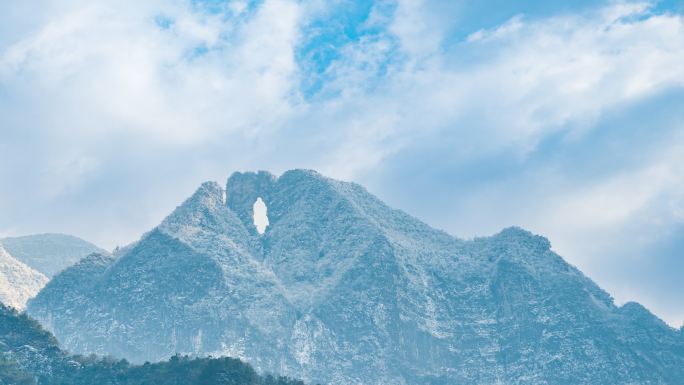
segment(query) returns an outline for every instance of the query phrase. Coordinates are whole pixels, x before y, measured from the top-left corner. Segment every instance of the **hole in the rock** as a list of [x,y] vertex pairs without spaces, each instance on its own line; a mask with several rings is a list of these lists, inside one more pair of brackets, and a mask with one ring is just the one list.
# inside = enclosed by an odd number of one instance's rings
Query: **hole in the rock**
[[256,229],[259,234],[263,234],[269,224],[267,213],[267,207],[265,203],[259,196],[253,204],[253,222]]

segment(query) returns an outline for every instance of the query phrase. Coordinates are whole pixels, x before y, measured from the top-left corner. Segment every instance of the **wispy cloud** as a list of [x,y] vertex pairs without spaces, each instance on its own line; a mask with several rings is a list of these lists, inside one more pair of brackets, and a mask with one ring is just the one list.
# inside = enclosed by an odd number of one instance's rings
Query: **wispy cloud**
[[[294,167],[314,167],[330,175],[364,182],[389,201],[459,235],[484,234],[515,222],[549,235],[556,248],[593,276],[626,294],[622,280],[608,279],[606,263],[617,263],[624,250],[610,245],[623,244],[645,249],[657,242],[675,242],[682,215],[682,127],[670,111],[684,100],[684,17],[650,3],[615,2],[570,8],[533,2],[529,8],[501,7],[494,14],[460,1],[448,3],[419,0],[332,2],[283,0],[208,2],[165,1],[139,2],[82,1],[46,2],[30,8],[16,2],[0,5],[0,211],[0,232],[66,231],[82,235],[109,247],[132,240],[155,223],[204,179],[221,179],[234,169],[266,168],[277,172]],[[665,313],[664,305],[658,308],[672,323],[684,321],[684,314]],[[653,298],[654,291],[628,294]],[[634,234],[641,234],[649,240],[639,243]]]

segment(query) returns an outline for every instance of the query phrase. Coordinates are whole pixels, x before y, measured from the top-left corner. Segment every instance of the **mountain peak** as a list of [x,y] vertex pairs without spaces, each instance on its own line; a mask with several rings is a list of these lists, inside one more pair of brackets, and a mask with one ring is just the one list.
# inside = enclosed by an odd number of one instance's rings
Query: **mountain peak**
[[218,183],[211,181],[203,183],[193,194],[180,205],[163,221],[162,226],[175,221],[184,220],[196,221],[209,214],[207,212],[213,212],[220,209],[224,204],[224,191]]
[[301,169],[293,169],[285,172],[278,177],[266,171],[250,172],[235,172],[228,178],[226,186],[226,204],[230,210],[234,212],[252,235],[258,234],[254,224],[254,212],[253,207],[258,198],[262,199],[268,211],[268,218],[271,225],[280,218],[290,212],[304,209],[303,205],[308,204],[320,208],[324,205],[341,199],[338,189],[343,183],[325,177],[313,170]]
[[226,204],[240,219],[245,226],[251,233],[255,234],[256,230],[253,225],[253,206],[258,198],[262,198],[268,207],[271,195],[271,191],[277,179],[274,175],[265,171],[257,172],[234,172],[228,179],[226,186]]
[[517,260],[530,267],[541,268],[546,270],[555,267],[565,270],[568,265],[560,256],[551,251],[551,244],[548,239],[517,226],[512,226],[504,229],[490,238],[485,238],[493,242],[493,245],[498,245],[506,251],[501,254],[512,260]]
[[[626,316],[632,305],[619,312],[609,295],[552,251],[548,239],[514,226],[489,237],[464,242],[387,205],[357,184],[330,179],[310,170],[290,170],[277,177],[267,172],[233,173],[226,183],[226,199],[217,183],[204,184],[156,228],[114,261],[111,267],[91,280],[75,280],[82,288],[65,297],[58,284],[50,285],[29,306],[29,312],[47,323],[72,351],[124,354],[134,361],[159,360],[178,352],[235,356],[247,359],[260,370],[273,371],[330,384],[447,383],[526,383],[533,377],[536,383],[673,383],[684,374],[680,333],[647,321],[653,317],[637,308],[633,310],[643,321]],[[261,237],[256,234],[253,218],[256,198],[262,198],[267,207],[269,227]],[[624,344],[638,326],[644,329],[636,344]],[[656,372],[650,362],[666,356],[672,359],[658,361]],[[661,340],[648,340],[650,333],[656,332]]]
[[279,179],[283,179],[287,180],[290,179],[299,178],[303,179],[305,178],[312,179],[325,180],[329,179],[316,171],[311,169],[293,169],[284,172]]
[[164,219],[156,229],[174,238],[180,239],[189,244],[202,248],[206,247],[207,237],[213,237],[209,234],[221,234],[228,239],[214,238],[214,241],[220,243],[226,241],[236,243],[248,249],[253,248],[254,240],[250,237],[247,229],[233,211],[226,204],[225,191],[217,182],[204,182],[191,197],[186,200]]
[[546,237],[539,235],[533,233],[523,228],[516,226],[512,226],[505,228],[498,233],[494,235],[494,237],[503,241],[510,242],[522,242],[533,243],[537,244],[541,248],[546,249],[550,249],[551,247],[550,241]]
[[223,198],[224,191],[222,187],[216,182],[212,181],[203,182],[190,199],[193,200],[206,200],[222,202]]
[[625,303],[618,309],[621,314],[625,316],[630,320],[639,324],[643,324],[643,323],[668,329],[672,328],[642,305],[633,301],[629,301]]
[[5,248],[13,257],[50,278],[65,268],[72,265],[82,258],[93,252],[106,253],[106,251],[87,241],[71,235],[55,233],[45,233],[4,238],[0,240],[3,244]]

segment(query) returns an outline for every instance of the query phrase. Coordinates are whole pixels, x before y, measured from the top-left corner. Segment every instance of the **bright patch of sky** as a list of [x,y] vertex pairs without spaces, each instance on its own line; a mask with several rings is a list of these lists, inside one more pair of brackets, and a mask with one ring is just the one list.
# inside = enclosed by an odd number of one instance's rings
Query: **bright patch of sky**
[[681,1],[462,1],[390,0],[136,1],[38,0],[0,3],[0,235],[61,231],[78,235],[107,247],[128,243],[153,226],[205,180],[222,180],[234,170],[313,168],[333,177],[359,181],[387,202],[457,236],[487,235],[514,223],[549,237],[555,249],[621,301],[638,300],[675,326],[684,322],[684,282],[681,278],[684,205],[684,7]]
[[253,222],[256,229],[259,234],[264,234],[265,231],[269,224],[268,216],[267,211],[267,206],[260,196],[253,205]]

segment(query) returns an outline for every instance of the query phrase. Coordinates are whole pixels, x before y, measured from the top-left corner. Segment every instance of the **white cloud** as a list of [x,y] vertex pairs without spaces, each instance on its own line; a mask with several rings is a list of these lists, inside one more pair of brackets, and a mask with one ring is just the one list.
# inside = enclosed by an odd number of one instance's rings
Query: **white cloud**
[[391,32],[399,38],[402,50],[409,54],[414,59],[420,59],[427,55],[434,55],[440,51],[442,41],[445,36],[445,26],[440,17],[430,5],[425,0],[401,0],[397,2],[397,8],[392,22],[389,27]]
[[[521,15],[496,28],[474,32],[462,41],[449,40],[455,7],[418,0],[400,0],[392,14],[376,9],[365,27],[383,31],[353,40],[341,48],[339,57],[328,67],[320,97],[304,98],[300,89],[304,69],[295,55],[302,41],[302,27],[323,14],[330,3],[321,1],[267,0],[252,11],[244,1],[231,1],[219,15],[184,1],[72,1],[64,2],[44,1],[31,23],[4,15],[25,15],[27,10],[16,4],[0,4],[0,124],[4,143],[0,143],[0,176],[14,184],[29,186],[28,193],[18,193],[6,183],[0,184],[0,232],[42,230],[74,231],[108,246],[129,241],[153,225],[202,179],[218,179],[236,168],[270,168],[277,172],[292,167],[314,167],[332,176],[355,179],[372,170],[382,170],[393,157],[445,142],[454,147],[439,160],[447,165],[514,151],[523,160],[548,136],[565,132],[570,142],[590,133],[601,117],[684,84],[684,20],[680,14],[655,13],[649,4],[617,3],[575,14],[533,20]],[[613,230],[630,221],[675,223],[684,217],[680,168],[682,137],[674,137],[660,157],[651,157],[636,170],[616,167],[602,182],[577,181],[578,185],[505,214],[492,211],[489,225],[512,219],[550,235],[555,245],[583,245],[591,234],[614,242],[620,236]],[[74,215],[87,197],[100,211]],[[572,251],[567,252],[579,262],[582,250]],[[452,228],[465,228],[473,223],[455,223]],[[71,223],[61,222],[70,209]],[[32,208],[16,204],[30,200]],[[510,188],[503,180],[497,188]],[[478,198],[500,196],[488,193]]]
[[[203,13],[171,3],[152,9],[125,6],[115,7],[98,3],[74,6],[72,11],[48,23],[35,33],[9,46],[3,51],[0,81],[18,88],[29,87],[38,94],[49,95],[66,103],[77,104],[93,118],[83,128],[83,115],[71,116],[68,131],[77,130],[130,131],[130,135],[156,135],[159,139],[183,143],[206,140],[217,132],[245,129],[252,125],[262,124],[267,111],[274,117],[287,110],[296,70],[293,57],[294,45],[297,39],[298,7],[293,1],[266,1],[252,18],[223,20],[223,16]],[[171,26],[163,31],[154,21],[160,13],[172,20]],[[39,111],[56,114],[64,111]],[[105,124],[92,124],[98,120]]]
[[[604,113],[684,84],[684,21],[679,14],[651,14],[647,5],[612,5],[591,13],[528,21],[519,16],[492,31],[479,31],[464,42],[443,50],[438,49],[444,30],[433,28],[428,32],[422,30],[428,24],[414,22],[409,16],[420,18],[426,14],[419,1],[400,2],[390,35],[370,41],[364,40],[344,48],[344,56],[330,67],[329,74],[334,80],[326,84],[328,93],[340,93],[341,99],[333,100],[337,110],[346,109],[349,121],[371,117],[366,111],[382,112],[394,117],[391,127],[368,123],[367,128],[376,132],[376,137],[388,136],[403,144],[416,135],[428,136],[449,135],[462,137],[463,151],[487,152],[516,146],[522,155],[533,150],[541,139],[556,132],[569,130],[580,136],[591,128]],[[367,141],[368,135],[348,137],[356,148],[368,147],[368,152],[354,155],[365,159],[377,159],[373,155],[384,151]],[[399,40],[401,60],[392,55],[391,36]],[[427,42],[420,51],[415,41]],[[377,67],[388,67],[378,76]],[[371,169],[376,162],[362,162]]]
[[[342,168],[338,174],[353,175],[373,166],[417,135],[437,135],[441,131],[463,136],[465,147],[490,151],[505,146],[517,145],[523,154],[547,134],[570,128],[586,130],[603,111],[684,83],[684,43],[682,18],[677,15],[651,15],[646,4],[610,6],[593,13],[529,21],[519,17],[492,31],[479,31],[464,42],[442,50],[441,45],[448,30],[445,17],[421,1],[400,1],[386,35],[365,38],[342,48],[342,58],[331,65],[325,90],[337,96],[324,101],[304,102],[299,93],[300,70],[293,55],[299,41],[299,27],[312,12],[294,1],[266,1],[253,17],[244,16],[245,7],[235,2],[234,11],[242,16],[211,15],[174,3],[132,7],[79,2],[37,31],[2,50],[0,79],[6,86],[29,90],[31,99],[46,95],[82,112],[64,116],[64,107],[38,111],[51,121],[64,120],[65,132],[124,131],[128,135],[184,145],[213,141],[230,133],[266,138],[276,128],[288,130],[305,120],[319,125],[336,117],[337,137],[344,139],[337,155],[317,154],[317,166],[328,169]],[[152,21],[161,14],[174,22],[164,31]],[[394,57],[394,37],[399,40],[399,56]],[[397,142],[387,151],[386,140]],[[464,54],[474,55],[476,59],[463,59]]]
[[646,159],[644,164],[637,169],[617,170],[607,178],[582,184],[566,191],[558,192],[548,198],[543,207],[541,215],[536,218],[536,227],[543,228],[558,240],[560,251],[575,256],[596,257],[602,249],[592,250],[593,245],[581,240],[596,238],[609,242],[615,242],[626,229],[637,227],[638,233],[647,238],[657,237],[662,228],[674,223],[682,222],[677,209],[684,194],[684,142],[680,134],[673,138],[673,145],[657,154],[651,154],[651,159]]
[[[508,140],[533,143],[540,137],[554,131],[574,126],[584,130],[605,111],[649,95],[668,87],[677,87],[684,84],[684,67],[677,64],[684,60],[684,24],[680,15],[646,15],[643,7],[626,7],[619,5],[605,9],[597,15],[583,16],[567,16],[539,21],[524,22],[518,18],[491,32],[479,33],[481,37],[470,42],[489,54],[473,67],[461,72],[460,83],[468,88],[468,94],[477,95],[475,110],[480,104],[497,112],[490,125],[504,128],[498,132]],[[483,118],[490,119],[483,110]],[[637,16],[646,17],[633,20]]]

